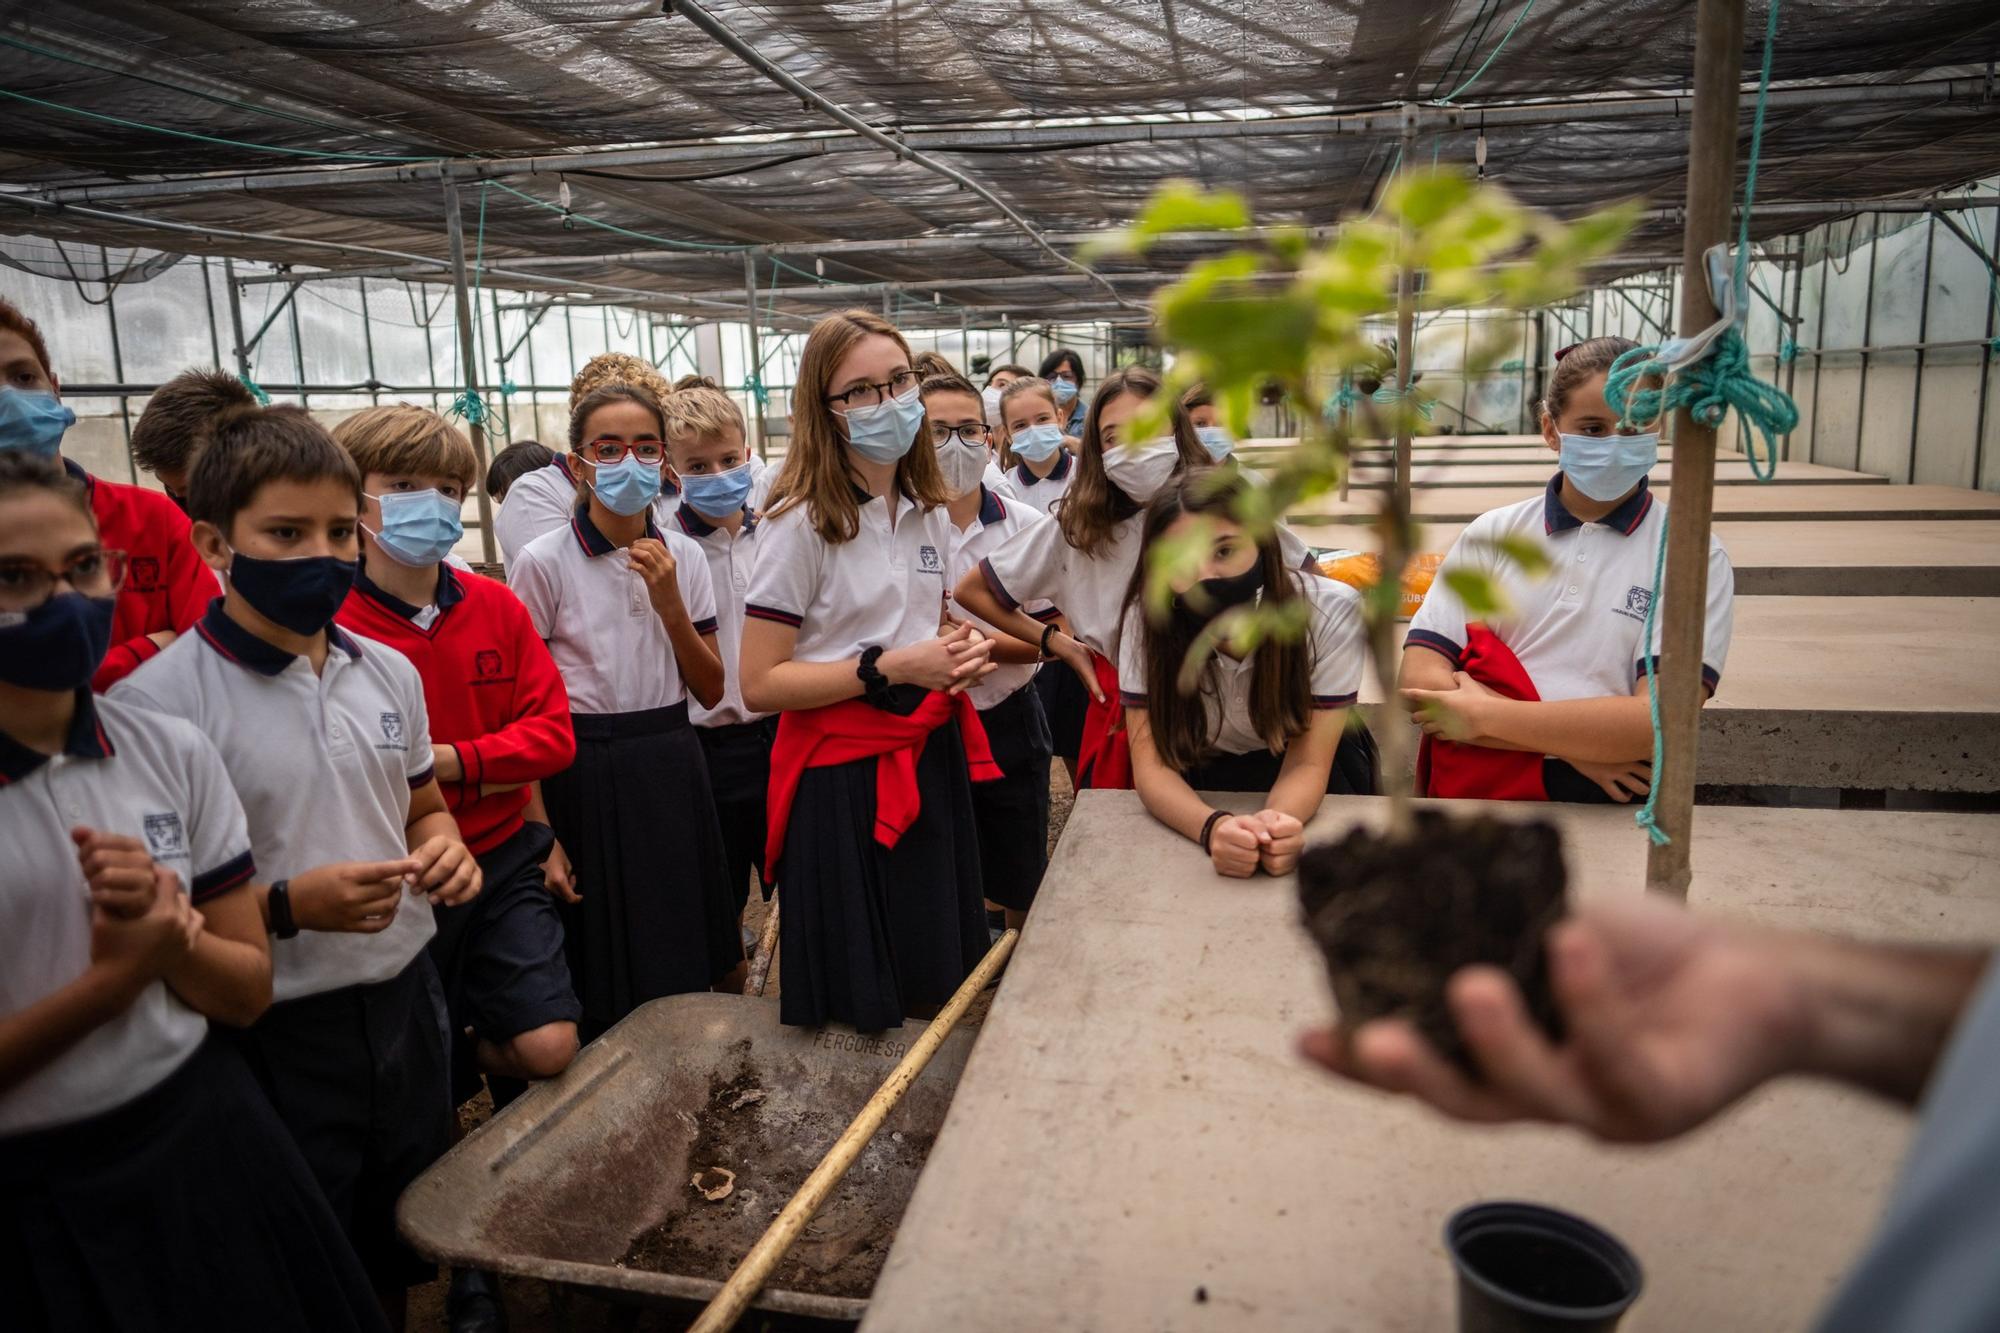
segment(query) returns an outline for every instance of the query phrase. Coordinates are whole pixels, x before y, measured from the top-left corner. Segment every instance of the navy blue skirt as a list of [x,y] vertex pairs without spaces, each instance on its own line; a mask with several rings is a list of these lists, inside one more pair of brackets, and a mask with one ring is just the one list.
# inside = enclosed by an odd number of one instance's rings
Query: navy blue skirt
[[[1282,766],[1284,755],[1261,750],[1243,754],[1217,753],[1181,774],[1193,790],[1267,793],[1275,783]],[[1329,773],[1326,791],[1330,794],[1372,795],[1378,792],[1379,749],[1367,728],[1353,725],[1344,732]]]
[[157,1333],[279,1329],[326,1333],[375,1333],[388,1327],[368,1278],[294,1142],[233,1048],[211,1039],[161,1084],[122,1107],[72,1124],[0,1138],[0,1327],[25,1333]]
[[1000,780],[975,784],[973,796],[985,899],[1007,908],[1022,912],[1030,907],[1046,869],[1053,743],[1040,696],[1031,682],[980,714],[994,760],[1005,774]]
[[709,989],[743,960],[735,897],[728,882],[724,847],[701,745],[683,704],[625,714],[573,715],[578,755],[570,768],[542,784],[551,825],[574,867],[581,904],[565,905],[564,926],[570,973],[583,1012],[582,1035],[590,1040],[647,1000]]
[[[781,1021],[810,1027],[837,1020],[864,1032],[896,1028],[914,1007],[940,1005],[950,998],[988,948],[974,796],[961,735],[954,720],[931,732],[916,768],[922,810],[892,851],[875,841],[876,759],[806,769],[796,791],[786,827],[780,897]],[[922,702],[924,690],[899,686],[889,710],[907,716]]]
[[1056,755],[1074,764],[1078,758],[1087,713],[1091,702],[1089,693],[1074,671],[1060,660],[1046,663],[1037,671],[1032,684],[1040,697]]

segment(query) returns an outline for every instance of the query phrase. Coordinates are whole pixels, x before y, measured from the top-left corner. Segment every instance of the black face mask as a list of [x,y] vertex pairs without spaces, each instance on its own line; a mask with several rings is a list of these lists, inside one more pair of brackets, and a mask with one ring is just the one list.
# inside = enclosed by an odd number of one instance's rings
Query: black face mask
[[1238,575],[1199,581],[1185,593],[1176,594],[1173,605],[1174,617],[1191,631],[1197,633],[1223,613],[1254,599],[1264,586],[1263,562],[1261,556],[1249,569]]
[[333,619],[351,587],[358,569],[358,561],[345,561],[329,556],[282,560],[258,559],[238,552],[233,555],[228,582],[256,612],[278,625],[300,635],[313,635],[324,629]]
[[162,490],[183,514],[188,514],[188,503],[186,495],[163,486]]
[[27,689],[67,692],[89,684],[109,649],[116,598],[94,598],[71,592],[55,595],[14,623],[0,628],[0,681]]

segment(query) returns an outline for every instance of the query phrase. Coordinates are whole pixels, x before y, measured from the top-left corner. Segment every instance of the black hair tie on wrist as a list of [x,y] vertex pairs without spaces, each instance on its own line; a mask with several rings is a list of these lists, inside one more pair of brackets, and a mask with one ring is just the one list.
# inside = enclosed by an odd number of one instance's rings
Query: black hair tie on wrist
[[1054,623],[1049,623],[1045,627],[1041,636],[1039,648],[1040,655],[1043,660],[1052,660],[1054,656],[1050,647],[1051,636],[1060,628]]
[[1217,824],[1227,817],[1227,811],[1216,810],[1211,812],[1203,826],[1198,840],[1202,851],[1206,854],[1210,852],[1211,839],[1213,831]]

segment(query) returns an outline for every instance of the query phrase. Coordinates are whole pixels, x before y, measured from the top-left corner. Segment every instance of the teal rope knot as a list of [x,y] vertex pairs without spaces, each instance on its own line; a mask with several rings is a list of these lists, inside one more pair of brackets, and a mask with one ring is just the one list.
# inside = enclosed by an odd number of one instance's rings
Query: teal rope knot
[[1995,337],[1989,344],[1989,349],[1996,354],[2000,354],[2000,337]]
[[760,407],[768,407],[770,400],[770,394],[758,375],[753,372],[747,376],[741,387],[743,391],[752,394]]
[[517,385],[512,380],[502,380],[499,386],[500,393],[504,396],[511,397],[517,392]]
[[252,395],[260,406],[268,406],[271,401],[269,393],[245,373],[237,376],[239,381]]
[[453,400],[448,410],[448,415],[458,417],[475,426],[484,424],[489,418],[490,412],[481,398],[469,389],[459,393]]
[[[1754,443],[1748,454],[1753,474],[1761,482],[1775,475],[1778,450],[1777,437],[1796,428],[1800,416],[1794,400],[1781,390],[1756,378],[1750,370],[1748,348],[1737,325],[1724,327],[1698,360],[1678,368],[1661,353],[1674,344],[1636,347],[1618,357],[1605,377],[1605,399],[1626,424],[1656,421],[1673,408],[1685,408],[1693,420],[1712,429],[1718,427],[1732,408],[1755,428],[1763,442],[1762,458]],[[1662,378],[1662,388],[1638,387],[1642,379]]]
[[1801,350],[1794,339],[1788,337],[1782,340],[1778,350],[1778,359],[1781,364],[1790,364],[1795,362]]
[[1426,421],[1431,421],[1435,403],[1413,387],[1405,389],[1384,384],[1369,395],[1375,403],[1382,406],[1391,406],[1402,400],[1408,400],[1416,414]]
[[1332,418],[1351,411],[1361,403],[1362,395],[1350,385],[1343,384],[1338,391],[1329,397],[1324,407],[1324,412],[1327,417]]

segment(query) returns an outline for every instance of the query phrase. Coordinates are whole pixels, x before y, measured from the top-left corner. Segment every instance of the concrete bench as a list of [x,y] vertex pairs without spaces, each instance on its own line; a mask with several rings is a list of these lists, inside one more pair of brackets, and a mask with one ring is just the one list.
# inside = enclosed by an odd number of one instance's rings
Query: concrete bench
[[[1859,520],[1935,520],[2000,519],[2000,494],[1929,485],[1857,485],[1836,483],[1775,486],[1723,485],[1714,491],[1714,509],[1718,521],[1748,522],[1832,519]],[[1548,480],[1545,470],[1537,481],[1510,486],[1422,488],[1413,493],[1413,511],[1426,522],[1468,522],[1486,511],[1526,499]],[[1295,506],[1286,517],[1294,527],[1365,522],[1379,512],[1381,497],[1376,491],[1359,491],[1343,501],[1330,492]],[[1656,483],[1655,492],[1670,502],[1670,487]]]
[[[1539,460],[1508,465],[1486,465],[1412,460],[1412,486],[1425,489],[1515,486],[1527,489],[1545,485],[1557,470],[1554,459],[1546,454]],[[1759,482],[1747,461],[1718,460],[1715,470],[1716,486],[1887,485],[1886,477],[1820,465],[1800,463],[1782,463],[1771,482]],[[1394,471],[1389,464],[1363,463],[1354,466],[1352,489],[1359,491],[1384,489],[1393,482]],[[1654,485],[1665,485],[1670,475],[1670,464],[1662,460],[1649,474]]]
[[[1874,1098],[1799,1079],[1767,1087],[1693,1136],[1662,1147],[1606,1147],[1549,1127],[1482,1128],[1451,1123],[1413,1103],[1331,1080],[1293,1053],[1299,1030],[1328,1021],[1332,1006],[1319,956],[1300,931],[1293,880],[1219,881],[1189,842],[1154,823],[1130,792],[1081,795],[872,1298],[862,1333],[1010,1333],[1017,1329],[1421,1333],[1454,1327],[1454,1280],[1439,1237],[1448,1213],[1477,1199],[1528,1198],[1579,1212],[1621,1235],[1646,1267],[1646,1288],[1624,1331],[1806,1328],[1875,1225],[1909,1132],[1909,1117]],[[1696,818],[1692,907],[1780,925],[1901,939],[1986,942],[2000,936],[2000,816],[1702,808]],[[1572,884],[1584,899],[1640,893],[1647,842],[1624,809],[1543,807],[1565,830]],[[1381,798],[1331,798],[1311,829],[1316,840],[1385,813]],[[1252,797],[1220,797],[1232,809],[1254,809]]]

